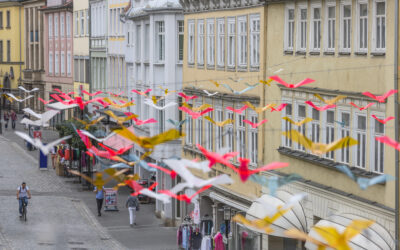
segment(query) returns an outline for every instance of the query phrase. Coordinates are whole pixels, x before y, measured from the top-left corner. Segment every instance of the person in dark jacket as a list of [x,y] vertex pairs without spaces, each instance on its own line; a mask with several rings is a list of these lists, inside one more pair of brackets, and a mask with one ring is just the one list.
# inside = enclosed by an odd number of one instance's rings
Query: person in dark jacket
[[136,211],[140,210],[139,209],[139,201],[136,196],[131,195],[134,194],[134,190],[132,190],[130,195],[126,202],[126,207],[128,208],[129,212],[130,222],[130,226],[136,225],[135,218],[136,220]]
[[12,125],[12,129],[15,129],[16,125],[17,115],[15,111],[13,110],[12,109],[11,113],[10,117],[11,116]]

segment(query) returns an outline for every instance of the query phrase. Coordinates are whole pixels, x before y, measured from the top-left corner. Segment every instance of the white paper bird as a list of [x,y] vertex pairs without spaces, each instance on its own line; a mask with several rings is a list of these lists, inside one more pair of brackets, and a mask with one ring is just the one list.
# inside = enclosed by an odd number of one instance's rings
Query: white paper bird
[[217,92],[211,93],[206,90],[203,90],[203,92],[207,94],[209,96],[213,96],[219,93]]
[[20,132],[16,131],[15,133],[20,137],[33,145],[41,150],[44,155],[46,155],[50,153],[51,148],[59,144],[63,141],[71,138],[73,136],[71,135],[67,136],[59,139],[50,143],[47,143],[45,146],[40,139],[36,138],[32,138],[27,134]]
[[44,112],[46,113],[38,114],[36,113],[30,109],[24,109],[24,111],[30,114],[39,119],[40,120],[33,121],[29,119],[25,118],[21,120],[21,123],[35,126],[40,126],[47,127],[49,126],[48,121],[52,118],[57,114],[60,112],[56,110],[51,110]]
[[17,87],[22,90],[26,93],[31,93],[32,92],[39,91],[39,88],[34,88],[31,90],[27,90],[22,86]]
[[107,137],[102,138],[98,138],[93,135],[89,132],[85,130],[80,130],[81,133],[99,142],[102,142],[108,139],[116,134],[116,133],[113,132],[106,136]]
[[155,199],[158,200],[162,201],[164,203],[170,203],[171,199],[171,197],[165,194],[162,194],[156,193],[152,191],[147,188],[143,189],[138,192],[140,193],[147,196]]
[[190,160],[186,159],[182,159],[178,161],[181,162],[178,164],[185,166],[185,167],[199,170],[204,171],[202,172],[206,173],[211,171],[211,168],[209,166],[209,161],[197,162]]
[[179,105],[175,102],[170,102],[166,104],[166,105],[162,107],[155,105],[153,101],[150,99],[145,99],[145,104],[146,104],[154,108],[159,110],[163,110],[169,107],[171,107],[177,105]]
[[5,94],[18,102],[22,102],[31,98],[35,96],[32,95],[29,95],[29,96],[23,99],[18,99],[17,97],[10,93],[7,93]]

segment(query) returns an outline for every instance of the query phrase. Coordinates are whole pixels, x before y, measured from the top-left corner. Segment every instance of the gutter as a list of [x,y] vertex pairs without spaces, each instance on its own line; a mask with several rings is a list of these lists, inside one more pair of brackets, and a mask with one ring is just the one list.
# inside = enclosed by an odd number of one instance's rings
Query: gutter
[[[399,151],[395,150],[395,197],[395,250],[399,250],[399,176]],[[399,46],[398,42],[399,36],[399,0],[395,0],[395,15],[394,48],[394,89],[398,91],[398,56],[399,56],[398,52]],[[395,140],[398,141],[399,139],[399,113],[398,100],[399,96],[398,93],[395,93],[394,100],[395,124]]]

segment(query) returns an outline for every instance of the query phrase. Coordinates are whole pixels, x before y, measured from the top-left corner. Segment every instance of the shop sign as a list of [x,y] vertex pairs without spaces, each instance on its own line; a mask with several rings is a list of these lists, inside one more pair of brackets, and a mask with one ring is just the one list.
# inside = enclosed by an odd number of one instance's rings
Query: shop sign
[[118,210],[117,205],[117,191],[111,188],[106,188],[104,189],[105,195],[105,203],[104,210],[107,211],[113,210],[116,211]]

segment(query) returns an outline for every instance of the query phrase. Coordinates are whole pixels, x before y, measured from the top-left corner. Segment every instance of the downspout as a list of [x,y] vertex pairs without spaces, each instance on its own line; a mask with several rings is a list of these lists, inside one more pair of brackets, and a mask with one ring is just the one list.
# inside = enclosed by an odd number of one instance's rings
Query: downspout
[[[396,178],[395,183],[395,245],[395,250],[399,250],[399,151],[395,149],[395,174]],[[398,47],[399,31],[398,33],[399,25],[399,0],[395,0],[395,24],[394,47],[394,89],[398,91]],[[395,124],[395,140],[398,141],[399,139],[399,115],[398,100],[399,96],[397,92],[394,97]]]
[[20,36],[19,43],[19,64],[20,72],[19,70],[20,74],[19,79],[18,78],[19,83],[21,82],[22,68],[22,48],[21,50],[22,44],[22,38],[21,34],[22,30],[21,19],[21,9],[22,5],[20,5],[19,8],[19,38]]

